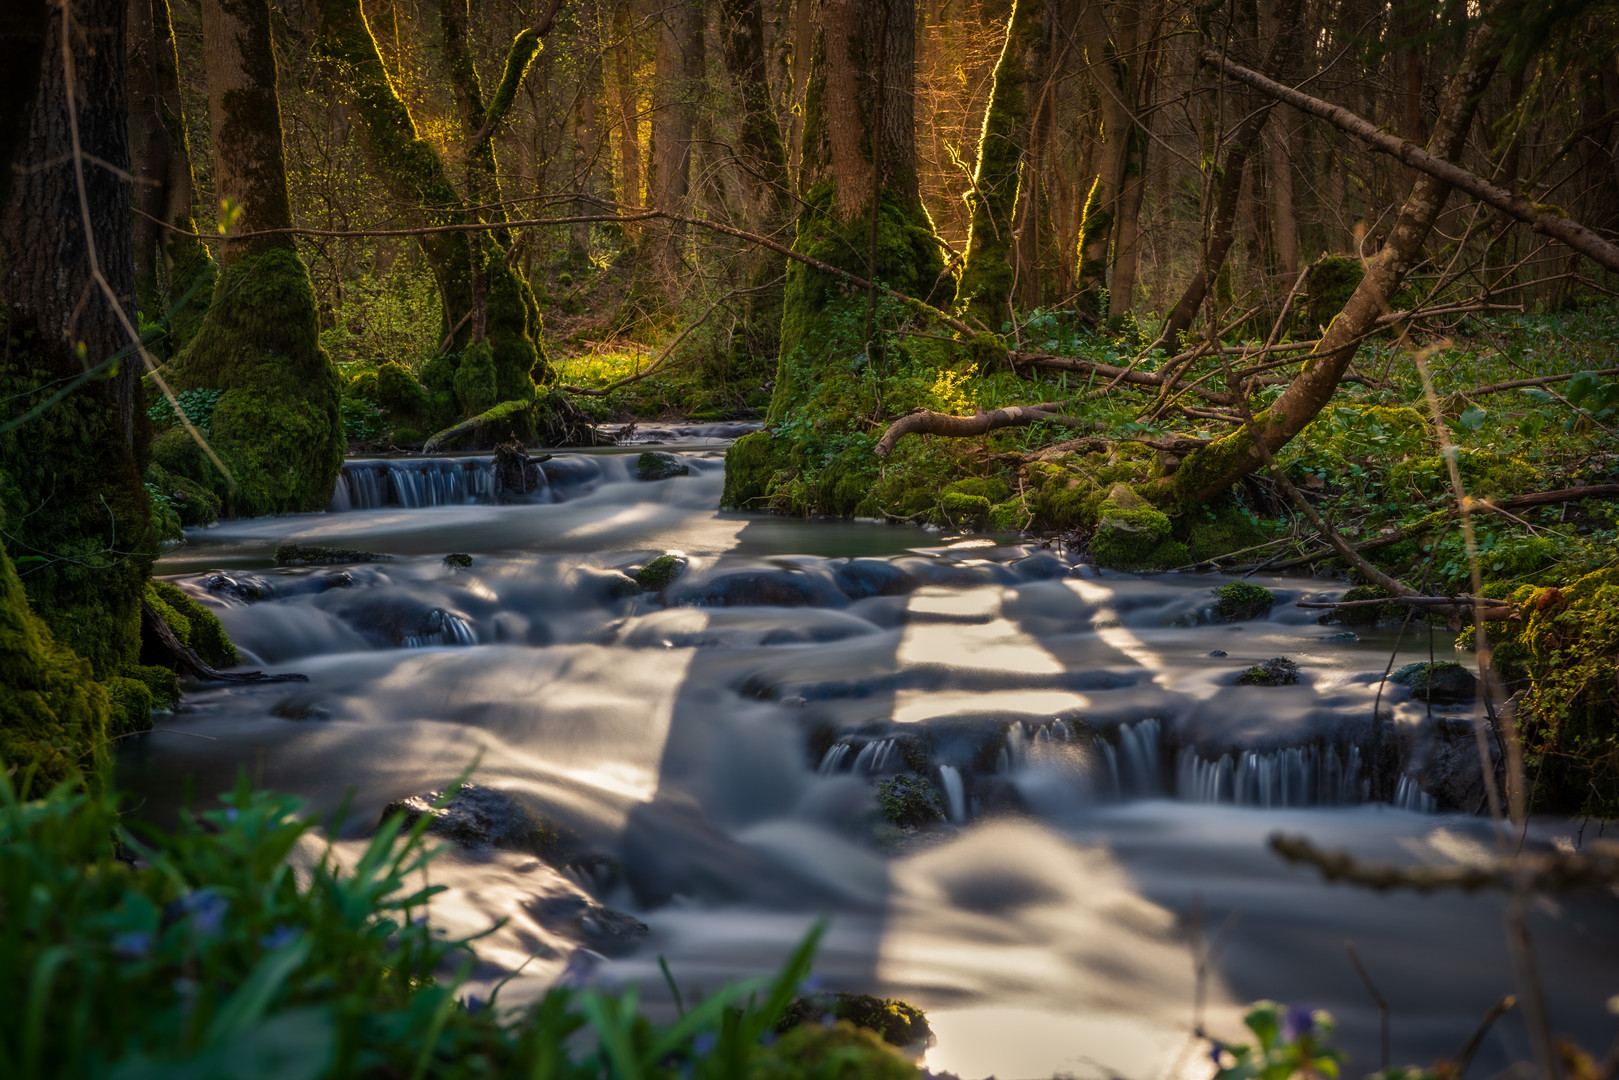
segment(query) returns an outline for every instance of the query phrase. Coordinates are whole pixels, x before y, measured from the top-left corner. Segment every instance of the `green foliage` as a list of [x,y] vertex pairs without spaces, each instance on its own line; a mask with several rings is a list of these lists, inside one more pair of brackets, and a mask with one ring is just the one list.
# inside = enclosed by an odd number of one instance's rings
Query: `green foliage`
[[454,376],[454,390],[464,416],[474,416],[485,412],[500,400],[497,396],[496,374],[493,351],[487,341],[471,343],[464,350]]
[[1246,581],[1230,582],[1216,590],[1215,617],[1219,622],[1232,622],[1256,618],[1270,611],[1275,602],[1275,596],[1269,590]]
[[183,540],[183,528],[179,514],[168,496],[159,488],[149,482],[144,485],[147,491],[151,512],[151,528],[154,538],[164,543]]
[[991,503],[987,498],[948,490],[940,494],[939,503],[940,509],[947,519],[958,526],[983,524],[988,518],[991,510]]
[[1294,1077],[1318,1076],[1333,1080],[1339,1076],[1345,1055],[1330,1045],[1336,1030],[1333,1018],[1323,1010],[1290,1009],[1270,1001],[1255,1002],[1243,1020],[1257,1041],[1253,1043],[1231,1044],[1214,1043],[1212,1054],[1216,1067],[1215,1080],[1290,1080]]
[[[224,395],[225,391],[217,389],[193,388],[176,393],[175,399],[179,406],[179,410],[193,426],[206,436],[211,434],[212,416],[219,401]],[[146,411],[153,425],[166,426],[177,422],[174,407],[166,396],[155,393],[153,403]]]
[[219,500],[211,491],[184,477],[174,475],[161,465],[154,462],[148,466],[145,475],[146,489],[155,503],[160,498],[177,517],[180,525],[187,527],[209,525],[217,521],[220,509]]
[[[816,1078],[917,1077],[920,1070],[870,1033],[848,1025],[805,1024],[772,1041],[771,1036],[808,973],[819,929],[802,942],[776,978],[726,987],[689,1007],[669,1025],[651,1024],[637,1011],[637,993],[558,988],[517,1013],[463,997],[459,982],[475,961],[467,940],[446,939],[425,916],[436,887],[419,885],[432,854],[424,845],[425,815],[401,837],[399,815],[382,826],[351,871],[326,858],[296,874],[286,860],[312,827],[295,800],[238,786],[219,810],[183,815],[177,830],[132,829],[111,800],[58,787],[43,801],[21,803],[0,773],[0,963],[25,981],[25,1004],[0,1016],[0,1055],[22,1077],[274,1076],[281,1080],[366,1076],[557,1078]],[[140,855],[140,869],[118,859],[119,845]]]

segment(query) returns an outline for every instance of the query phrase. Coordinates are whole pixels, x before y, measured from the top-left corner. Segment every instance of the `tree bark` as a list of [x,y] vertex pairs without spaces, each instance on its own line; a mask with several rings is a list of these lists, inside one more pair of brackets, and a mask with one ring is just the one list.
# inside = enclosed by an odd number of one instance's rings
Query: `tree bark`
[[59,4],[24,0],[0,12],[0,37],[9,49],[0,82],[0,390],[6,422],[40,409],[32,419],[0,434],[4,544],[19,561],[28,598],[59,638],[92,663],[98,677],[112,674],[139,657],[139,602],[156,544],[138,466],[144,423],[137,358],[108,363],[131,344],[126,327],[135,324],[124,4],[119,0],[72,0]]
[[215,270],[208,250],[195,234],[193,173],[183,116],[176,51],[168,0],[129,0],[129,72],[131,153],[134,182],[133,236],[137,306],[148,325],[166,324],[166,334],[153,348],[172,357],[190,341],[209,302]]
[[636,51],[632,25],[631,0],[621,0],[614,7],[615,79],[620,115],[620,177],[619,198],[621,202],[633,206],[641,205],[642,195],[641,148],[638,94],[636,90]]
[[[1186,507],[1209,502],[1257,467],[1299,433],[1330,400],[1364,336],[1375,328],[1379,318],[1417,258],[1450,192],[1451,184],[1426,172],[1415,182],[1386,241],[1368,264],[1363,279],[1312,352],[1304,368],[1283,393],[1249,425],[1188,457],[1174,474],[1161,482],[1161,499]],[[1482,95],[1500,59],[1500,41],[1490,15],[1474,33],[1467,53],[1445,90],[1426,156],[1443,159],[1460,154]],[[1235,66],[1210,48],[1200,54],[1204,61],[1222,69]],[[1255,445],[1249,427],[1255,428],[1264,445]]]
[[1045,0],[1014,0],[980,137],[975,172],[967,198],[971,211],[971,224],[955,302],[964,317],[996,333],[1011,314],[1009,306],[1015,282],[1014,228],[1021,181],[1027,171],[1034,98],[1043,80],[1047,42]]
[[786,151],[776,111],[772,101],[765,56],[761,0],[721,0],[723,59],[741,110],[737,156],[742,169],[743,183],[750,195],[750,226],[757,232],[772,233],[783,221],[788,203]]

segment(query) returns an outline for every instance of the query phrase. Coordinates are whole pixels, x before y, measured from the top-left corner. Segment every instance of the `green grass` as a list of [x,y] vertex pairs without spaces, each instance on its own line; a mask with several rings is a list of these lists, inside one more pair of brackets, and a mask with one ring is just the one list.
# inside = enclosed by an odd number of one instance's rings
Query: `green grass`
[[554,358],[560,381],[568,384],[591,388],[603,386],[634,374],[653,361],[656,350],[606,349],[586,352],[572,357]]

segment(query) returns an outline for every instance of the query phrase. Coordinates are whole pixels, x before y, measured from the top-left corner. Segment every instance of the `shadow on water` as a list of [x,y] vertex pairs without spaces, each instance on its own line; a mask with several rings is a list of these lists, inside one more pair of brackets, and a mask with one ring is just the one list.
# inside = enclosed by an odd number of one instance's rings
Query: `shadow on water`
[[[157,818],[172,814],[188,788],[206,802],[244,767],[257,782],[303,795],[321,813],[353,799],[338,853],[359,842],[390,800],[439,788],[479,756],[478,783],[502,789],[572,833],[591,858],[556,872],[523,852],[449,851],[435,867],[435,921],[466,934],[506,920],[480,947],[482,988],[539,954],[505,995],[514,1002],[542,991],[580,943],[546,918],[557,900],[582,894],[649,923],[650,939],[599,966],[598,978],[639,981],[658,1007],[660,953],[688,991],[772,970],[820,912],[835,916],[817,968],[826,985],[903,996],[928,1008],[941,1038],[928,1063],[964,1075],[1205,1075],[1209,1066],[1187,1048],[1194,986],[1187,931],[1195,902],[1210,934],[1228,923],[1208,986],[1211,1028],[1236,1036],[1240,1003],[1264,996],[1333,1010],[1360,1072],[1376,1064],[1377,1016],[1342,950],[1350,937],[1394,1008],[1394,1059],[1423,1062],[1455,1049],[1512,982],[1495,898],[1378,896],[1328,885],[1270,855],[1265,839],[1279,828],[1380,860],[1465,861],[1488,852],[1489,832],[1477,818],[1365,804],[1373,761],[1372,703],[1391,643],[1335,640],[1293,603],[1324,584],[1280,579],[1270,616],[1225,627],[1208,622],[1214,578],[1100,576],[1056,553],[971,540],[945,548],[920,530],[718,513],[719,459],[692,456],[690,476],[638,484],[622,455],[560,461],[534,505],[451,504],[418,483],[415,508],[386,505],[380,479],[365,510],[229,523],[196,535],[160,567],[213,605],[254,662],[308,673],[309,685],[201,689],[161,732],[124,744],[119,777]],[[1559,1029],[1599,1046],[1610,1024],[1602,1008],[1619,974],[1612,896],[1564,897],[1536,912],[1537,939]],[[1444,730],[1467,730],[1469,706],[1434,715],[1391,687],[1382,696],[1410,789],[1430,788]],[[904,773],[926,781],[950,820],[916,833],[884,823],[874,787]],[[284,541],[385,551],[396,562],[270,571],[270,551]],[[662,596],[628,594],[625,573],[671,548],[683,552],[688,569]],[[1235,672],[1276,655],[1299,661],[1299,686],[1238,687]],[[1520,1023],[1511,1017],[1492,1036],[1476,1068],[1493,1070],[1528,1053]],[[443,566],[447,551],[472,553],[470,572]],[[1530,839],[1547,844],[1569,830],[1544,822]],[[1401,659],[1426,659],[1426,642],[1411,642]]]

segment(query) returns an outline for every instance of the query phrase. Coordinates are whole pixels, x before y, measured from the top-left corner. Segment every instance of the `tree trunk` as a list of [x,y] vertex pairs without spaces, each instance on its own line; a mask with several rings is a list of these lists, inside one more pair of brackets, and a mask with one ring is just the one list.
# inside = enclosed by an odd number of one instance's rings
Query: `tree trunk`
[[168,0],[129,0],[129,75],[131,156],[135,180],[133,230],[137,306],[147,324],[165,325],[166,334],[152,347],[164,355],[176,355],[192,339],[211,298],[215,267],[204,243],[188,233],[195,233],[193,174],[182,109],[177,58]]
[[[550,384],[556,377],[539,345],[540,315],[528,282],[510,266],[501,239],[486,233],[453,232],[424,235],[418,242],[436,277],[443,302],[445,332],[456,352],[430,361],[421,372],[432,402],[428,413],[416,420],[436,426],[455,417],[479,415],[497,401],[533,399],[535,383]],[[357,0],[318,0],[323,28],[317,49],[335,63],[363,124],[376,171],[396,202],[419,212],[429,225],[465,224],[468,203],[457,190],[437,149],[418,134],[414,121],[388,77]],[[485,112],[481,127],[485,140],[506,114],[540,43],[537,31],[529,28],[518,35],[510,47],[500,88]],[[473,350],[471,364],[464,364],[473,335],[475,267],[484,267],[487,302],[486,332],[488,352]],[[472,158],[482,160],[482,148],[473,147]]]
[[1140,213],[1145,194],[1147,161],[1150,144],[1150,110],[1154,97],[1158,53],[1160,48],[1163,5],[1160,0],[1149,9],[1146,21],[1149,36],[1142,57],[1130,65],[1134,72],[1128,80],[1132,111],[1114,226],[1115,234],[1108,317],[1111,325],[1118,325],[1132,309],[1140,246]]
[[1011,316],[1010,302],[1015,282],[1014,230],[1021,178],[1026,174],[1034,98],[1043,84],[1046,44],[1045,0],[1014,0],[980,137],[975,172],[967,198],[971,211],[971,224],[955,302],[963,317],[996,333]]
[[166,469],[214,488],[230,513],[246,516],[323,509],[341,466],[345,442],[339,415],[339,375],[320,345],[317,306],[308,273],[290,235],[252,235],[292,227],[283,150],[276,67],[267,0],[203,0],[202,25],[208,82],[215,191],[228,212],[229,231],[219,255],[220,275],[212,302],[193,341],[171,366],[170,382],[178,389],[224,390],[213,411],[209,441],[229,475],[199,456],[188,432],[176,425],[159,435],[153,454]]
[[1298,223],[1294,203],[1294,162],[1297,139],[1293,130],[1285,120],[1272,128],[1272,137],[1268,142],[1271,207],[1276,258],[1283,274],[1291,284],[1299,272],[1299,248]]
[[814,16],[815,0],[793,0],[793,48],[791,64],[791,123],[787,138],[789,179],[793,191],[800,190],[804,109],[811,68],[816,29]]
[[[0,80],[0,376],[1,423],[24,421],[0,434],[0,495],[5,545],[19,561],[28,598],[59,639],[92,663],[97,676],[108,676],[139,660],[139,603],[155,548],[148,499],[136,464],[145,438],[139,360],[127,353],[135,318],[124,6],[120,0],[71,0],[62,4],[22,0],[0,12],[0,39],[8,42],[7,63]],[[4,568],[6,621],[18,620],[9,564]],[[0,659],[7,680],[18,673],[9,654]],[[76,115],[78,157],[69,115]],[[64,34],[73,78],[64,64]],[[0,682],[0,696],[18,688]]]
[[[900,293],[930,301],[943,269],[939,245],[921,198],[914,138],[914,7],[911,0],[827,0],[815,45],[807,95],[796,251],[843,270],[879,280]],[[788,267],[777,378],[768,418],[778,424],[800,415],[813,398],[830,408],[817,421],[820,436],[856,422],[834,402],[858,396],[850,359],[866,353],[866,363],[877,363],[865,332],[870,294],[852,294],[839,277],[794,261]],[[735,444],[729,455],[724,505],[744,507],[769,494],[777,480],[776,455],[791,453],[791,440],[759,432]],[[849,514],[859,494],[850,488],[825,505],[829,512]]]
[[[574,202],[575,217],[588,216],[597,208],[591,198],[600,192],[602,146],[603,142],[598,117],[604,96],[603,66],[596,26],[581,12],[578,46],[583,58],[573,116],[573,189],[588,197]],[[571,226],[568,257],[573,266],[582,267],[589,265],[591,224],[581,221]]]
[[[1278,451],[1307,426],[1332,397],[1361,340],[1376,328],[1378,320],[1415,262],[1451,190],[1451,183],[1425,172],[1416,179],[1395,224],[1378,253],[1369,261],[1362,281],[1309,356],[1303,370],[1271,405],[1253,418],[1265,452],[1252,443],[1248,425],[1187,457],[1176,471],[1162,482],[1161,499],[1180,506],[1196,506],[1214,499],[1247,474],[1263,465],[1265,457]],[[1501,45],[1489,15],[1475,32],[1467,54],[1445,90],[1427,150],[1442,159],[1456,158],[1462,149],[1482,95],[1498,63]]]
[[[1261,145],[1261,137],[1275,104],[1274,99],[1254,94],[1241,96],[1236,111],[1243,118],[1230,135],[1202,261],[1166,320],[1164,332],[1172,343],[1190,328],[1199,315],[1209,287],[1225,262],[1235,235],[1235,221],[1248,163]],[[1273,42],[1263,69],[1267,75],[1278,75],[1289,57],[1301,20],[1303,6],[1300,0],[1283,0],[1279,21],[1281,30]],[[1253,23],[1258,25],[1253,0],[1245,0],[1245,8]],[[1215,178],[1211,169],[1210,182]]]
[[736,155],[742,169],[744,187],[750,192],[750,228],[759,233],[773,233],[784,218],[788,199],[786,152],[775,108],[772,102],[765,57],[761,0],[721,0],[723,58],[742,112]]
[[630,0],[621,0],[615,5],[613,29],[615,41],[615,78],[621,122],[620,127],[620,174],[619,201],[634,206],[642,205],[640,118],[638,95],[636,89],[636,50],[631,26],[632,16]]

